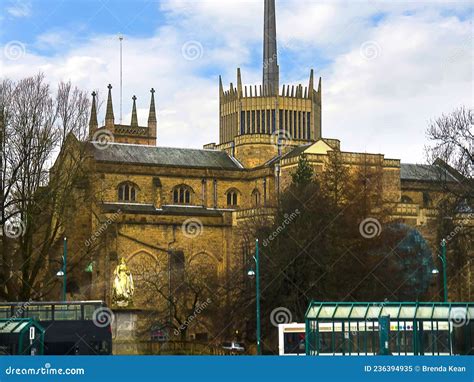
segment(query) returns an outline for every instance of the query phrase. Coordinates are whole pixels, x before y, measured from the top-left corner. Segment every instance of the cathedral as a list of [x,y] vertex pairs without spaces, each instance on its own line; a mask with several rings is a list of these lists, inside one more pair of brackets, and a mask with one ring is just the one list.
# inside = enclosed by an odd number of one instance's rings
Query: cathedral
[[[237,68],[237,83],[226,87],[219,77],[219,142],[205,145],[203,149],[189,149],[161,147],[159,117],[152,88],[147,126],[139,126],[134,96],[131,125],[115,124],[111,85],[109,85],[104,127],[98,125],[96,96],[93,92],[87,147],[89,180],[84,192],[84,202],[77,211],[74,226],[69,235],[70,251],[77,254],[78,270],[88,269],[87,280],[78,276],[74,298],[106,300],[110,307],[114,305],[112,290],[114,270],[123,260],[134,279],[134,298],[129,307],[140,310],[152,309],[152,295],[164,295],[174,290],[172,277],[177,269],[205,272],[217,278],[229,279],[246,268],[252,255],[254,239],[246,227],[252,219],[273,219],[280,194],[288,185],[301,157],[305,156],[316,173],[323,171],[331,154],[337,152],[345,165],[353,168],[369,164],[380,166],[382,171],[384,199],[397,205],[394,216],[423,231],[434,214],[431,203],[434,197],[431,187],[442,164],[424,166],[401,163],[399,159],[386,158],[383,154],[344,152],[340,141],[329,137],[322,125],[322,81],[310,70],[307,84],[280,85],[276,31],[275,0],[265,0],[264,10],[262,84],[257,86],[243,85],[241,71]],[[157,291],[151,292],[145,278],[157,276]],[[205,339],[206,333],[195,333]],[[455,177],[447,173],[454,183]]]

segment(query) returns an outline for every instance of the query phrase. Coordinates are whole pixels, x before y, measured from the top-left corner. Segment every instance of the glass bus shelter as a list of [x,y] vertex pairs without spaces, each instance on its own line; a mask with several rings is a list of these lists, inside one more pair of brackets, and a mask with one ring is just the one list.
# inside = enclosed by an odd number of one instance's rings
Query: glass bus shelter
[[0,319],[0,354],[7,355],[43,355],[44,351],[44,340],[45,330],[38,322],[32,319],[25,318],[17,319],[12,318],[8,319]]
[[[370,303],[366,302],[346,303],[316,302],[312,301],[305,315],[306,349],[306,355],[374,355],[381,354],[381,344],[385,347],[389,354],[398,355],[435,355],[474,354],[474,303],[418,303],[404,302]],[[383,319],[387,324],[382,326]]]

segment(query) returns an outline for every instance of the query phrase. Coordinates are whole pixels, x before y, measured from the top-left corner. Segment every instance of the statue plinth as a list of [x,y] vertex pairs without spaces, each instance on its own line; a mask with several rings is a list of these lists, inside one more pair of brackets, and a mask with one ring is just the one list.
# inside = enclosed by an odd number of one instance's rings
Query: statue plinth
[[114,314],[114,321],[112,325],[113,354],[139,354],[138,346],[139,340],[139,334],[137,333],[138,325],[138,318],[140,310],[131,308],[111,307]]

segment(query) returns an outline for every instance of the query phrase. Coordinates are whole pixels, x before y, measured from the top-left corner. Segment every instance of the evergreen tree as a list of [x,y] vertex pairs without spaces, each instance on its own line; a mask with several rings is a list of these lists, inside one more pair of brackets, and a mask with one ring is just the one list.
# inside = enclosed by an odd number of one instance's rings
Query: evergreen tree
[[296,170],[292,175],[292,179],[293,183],[297,186],[306,186],[312,181],[314,172],[308,161],[305,154],[302,154],[299,159],[298,166]]

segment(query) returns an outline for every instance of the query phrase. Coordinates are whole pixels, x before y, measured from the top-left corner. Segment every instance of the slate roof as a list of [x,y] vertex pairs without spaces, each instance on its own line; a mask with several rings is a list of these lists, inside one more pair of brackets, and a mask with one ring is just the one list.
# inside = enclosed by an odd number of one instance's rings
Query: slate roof
[[148,146],[142,145],[123,144],[109,143],[106,147],[98,145],[91,144],[94,159],[100,162],[113,162],[137,164],[168,166],[200,168],[216,168],[230,170],[238,170],[243,168],[224,151],[176,148]]
[[440,181],[457,182],[457,179],[450,174],[447,170],[438,165],[427,165],[411,164],[401,163],[400,176],[401,180],[426,181]]

